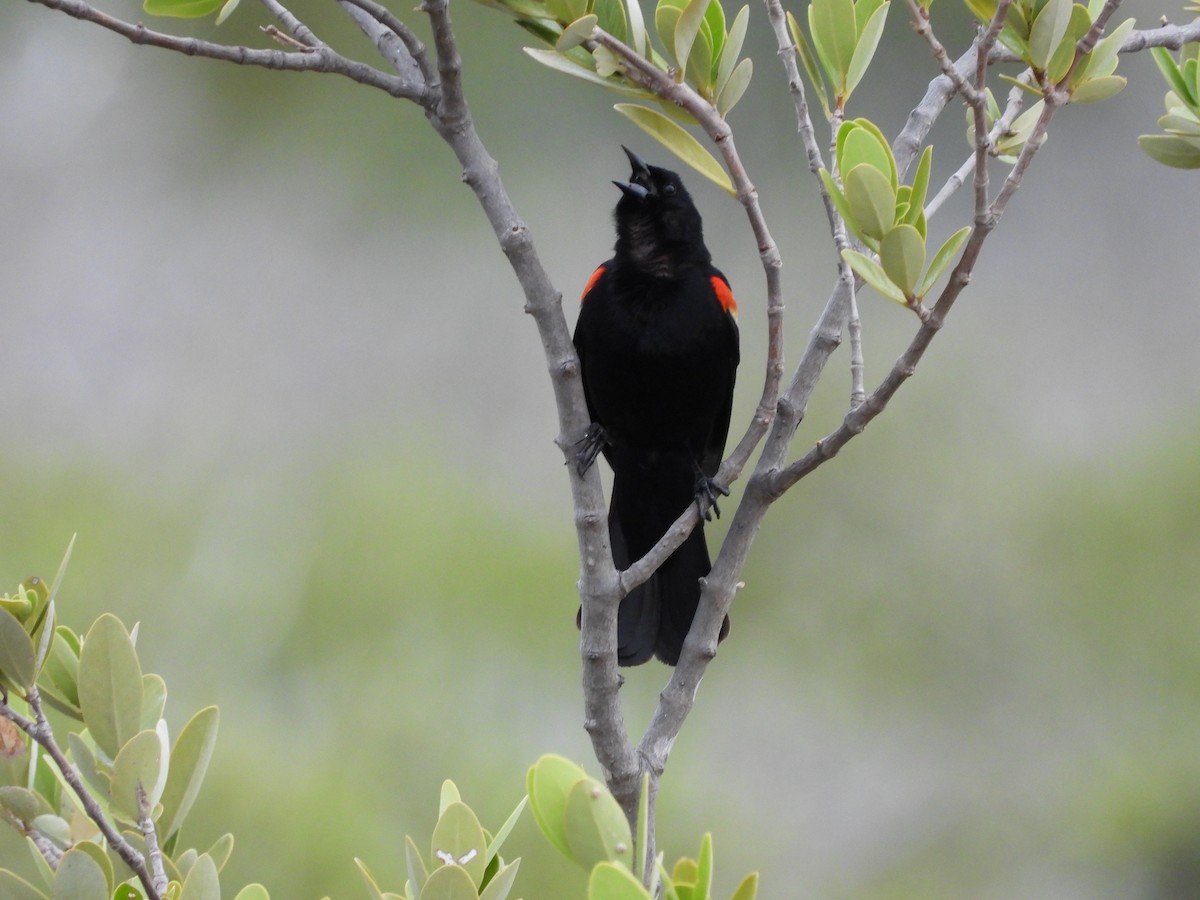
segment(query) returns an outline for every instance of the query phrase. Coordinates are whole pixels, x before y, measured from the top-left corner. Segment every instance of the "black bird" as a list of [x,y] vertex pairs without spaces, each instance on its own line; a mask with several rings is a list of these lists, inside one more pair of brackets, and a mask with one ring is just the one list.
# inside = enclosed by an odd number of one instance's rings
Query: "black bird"
[[[739,355],[736,303],[726,277],[714,266],[704,242],[701,217],[677,173],[648,165],[624,147],[633,169],[629,182],[613,182],[623,192],[615,211],[617,239],[613,258],[598,266],[587,283],[574,336],[592,427],[577,449],[577,464],[582,475],[601,451],[615,473],[609,517],[613,558],[618,569],[626,568],[649,551],[693,501],[706,521],[717,508],[717,493],[728,494],[713,481],[724,453]],[[701,578],[711,570],[702,522],[649,580],[621,600],[618,624],[618,663],[637,666],[653,656],[675,666],[698,606]]]

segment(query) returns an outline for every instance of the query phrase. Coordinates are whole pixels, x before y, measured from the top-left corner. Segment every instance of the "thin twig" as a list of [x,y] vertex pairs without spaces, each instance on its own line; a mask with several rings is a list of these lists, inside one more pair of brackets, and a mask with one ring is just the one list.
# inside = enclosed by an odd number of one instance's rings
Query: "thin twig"
[[304,46],[312,49],[327,48],[324,42],[318,39],[309,27],[277,0],[259,0],[287,30],[292,36]]
[[156,889],[161,893],[165,893],[168,888],[168,880],[164,867],[162,854],[155,825],[151,815],[151,807],[143,785],[139,782],[136,787],[136,797],[139,814],[138,826],[146,842],[149,867]]

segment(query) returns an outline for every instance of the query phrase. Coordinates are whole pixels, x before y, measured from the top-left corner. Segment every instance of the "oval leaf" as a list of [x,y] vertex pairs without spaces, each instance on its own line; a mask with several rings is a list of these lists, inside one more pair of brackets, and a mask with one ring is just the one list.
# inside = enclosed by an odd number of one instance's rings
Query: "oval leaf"
[[746,876],[733,893],[731,900],[756,900],[758,888],[759,875],[756,871]]
[[158,821],[159,837],[165,842],[179,829],[197,797],[212,756],[218,732],[219,712],[217,706],[210,706],[196,713],[179,735],[171,752],[168,777],[161,799],[163,809]]
[[573,61],[571,57],[565,56],[553,50],[526,47],[523,51],[536,61],[552,69],[609,89],[621,94],[636,97],[653,97],[648,92],[629,85],[617,79],[603,77],[596,72]]
[[234,900],[269,900],[269,894],[266,888],[262,884],[254,883],[246,886],[235,896]]
[[546,754],[539,758],[527,774],[527,790],[533,815],[543,834],[564,856],[570,856],[563,823],[567,797],[574,784],[587,776],[584,770],[573,762],[555,754]]
[[478,893],[472,879],[463,868],[453,865],[447,865],[434,870],[419,895],[419,900],[478,900]]
[[936,253],[920,286],[919,296],[923,298],[929,291],[940,276],[957,255],[960,249],[972,232],[971,226],[966,226],[953,234]]
[[589,878],[587,900],[650,900],[650,895],[642,885],[627,869],[610,862],[604,862],[594,867]]
[[442,813],[434,829],[431,841],[432,858],[435,869],[438,865],[460,866],[470,875],[473,887],[481,882],[487,862],[485,858],[486,839],[475,813],[465,804],[460,801],[450,803]]
[[139,787],[144,794],[148,809],[152,809],[158,798],[155,794],[161,777],[163,764],[162,747],[159,734],[152,730],[146,730],[139,733],[124,744],[114,761],[111,786],[111,801],[116,809],[132,822],[139,822],[140,812],[137,795]]
[[606,860],[617,861],[632,869],[632,837],[629,824],[620,806],[610,792],[596,779],[586,778],[573,786],[568,796],[564,816],[564,828],[572,859],[586,869],[591,869],[596,863]]
[[183,885],[179,900],[220,900],[220,888],[216,864],[206,853],[198,858],[189,871]]
[[114,759],[122,746],[140,730],[143,701],[142,673],[133,643],[123,625],[114,615],[104,614],[94,623],[84,640],[80,655],[79,680],[80,704],[85,723],[99,747],[110,759]]
[[738,62],[745,36],[749,17],[749,5],[744,5],[735,17],[729,30],[728,35],[719,55],[715,88],[719,95],[723,90]]
[[1125,77],[1113,75],[1107,75],[1092,78],[1082,83],[1071,92],[1071,102],[1084,104],[1103,101],[1110,98],[1121,91],[1128,81]]
[[905,297],[912,297],[923,272],[925,259],[925,244],[920,234],[914,226],[903,224],[894,227],[885,234],[880,244],[880,259],[882,267],[889,278],[901,291]]
[[1051,58],[1058,48],[1066,32],[1070,21],[1072,4],[1070,0],[1048,0],[1034,20],[1029,36],[1029,60],[1036,69],[1045,70]]
[[520,860],[518,859],[500,868],[488,883],[487,887],[480,893],[479,900],[505,900],[513,886],[519,866]]
[[688,165],[735,197],[736,193],[725,169],[691,134],[665,115],[647,107],[631,104],[616,104],[614,108],[631,120]]
[[46,895],[16,875],[4,869],[0,869],[0,895],[7,900],[47,900]]
[[35,652],[32,639],[18,620],[6,610],[0,609],[0,673],[5,679],[24,693],[33,685],[36,673]]
[[883,173],[870,164],[860,164],[844,175],[844,192],[859,232],[864,236],[879,241],[894,223],[896,197],[894,188]]
[[675,24],[672,43],[668,45],[673,49],[675,61],[682,78],[686,73],[687,64],[706,12],[710,0],[690,0],[679,16]]
[[1200,141],[1173,135],[1143,135],[1138,138],[1138,143],[1144,152],[1158,162],[1171,167],[1183,169],[1200,169]]
[[598,17],[594,14],[589,14],[581,17],[568,25],[556,43],[555,48],[558,52],[563,53],[581,44],[590,38],[598,23]]
[[890,3],[885,1],[869,18],[856,45],[848,67],[846,81],[845,96],[849,97],[865,73],[875,53],[882,35],[886,18]]
[[738,64],[718,96],[716,105],[721,116],[725,117],[741,98],[749,85],[753,74],[753,62],[751,58],[745,58]]
[[853,0],[813,0],[809,9],[810,27],[818,55],[824,63],[829,80],[835,87],[835,95],[845,98],[846,80],[857,40],[857,28]]
[[899,290],[891,281],[881,267],[871,258],[860,252],[849,249],[842,251],[842,257],[863,280],[881,294],[886,297],[901,305],[907,306],[907,300]]
[[107,900],[111,895],[112,887],[103,870],[87,852],[72,848],[64,854],[56,870],[53,887],[53,900]]

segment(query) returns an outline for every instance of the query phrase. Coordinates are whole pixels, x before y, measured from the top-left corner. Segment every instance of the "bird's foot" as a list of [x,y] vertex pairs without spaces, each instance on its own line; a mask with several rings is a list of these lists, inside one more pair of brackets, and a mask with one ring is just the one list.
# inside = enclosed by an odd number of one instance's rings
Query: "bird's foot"
[[697,474],[695,485],[695,500],[698,511],[705,521],[711,521],[714,513],[717,518],[721,518],[718,503],[718,496],[729,496],[729,490],[721,486],[712,478],[701,472]]
[[592,423],[581,438],[575,445],[575,466],[580,477],[584,476],[591,467],[605,446],[609,444],[608,436],[604,428],[598,423]]

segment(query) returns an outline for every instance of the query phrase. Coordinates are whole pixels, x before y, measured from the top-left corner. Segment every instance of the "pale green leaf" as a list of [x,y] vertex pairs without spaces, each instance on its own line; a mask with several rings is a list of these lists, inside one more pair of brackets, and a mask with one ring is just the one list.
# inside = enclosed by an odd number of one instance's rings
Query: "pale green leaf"
[[628,24],[623,0],[595,0],[592,12],[597,15],[599,27],[624,43],[629,43]]
[[828,98],[828,89],[824,76],[806,36],[792,13],[788,11],[787,18],[790,33],[803,67],[816,94],[826,119],[831,119],[831,111]]
[[453,865],[446,865],[436,869],[432,872],[419,895],[420,900],[478,900],[478,893],[472,879],[463,868]]
[[521,860],[517,859],[499,869],[479,895],[479,900],[506,900],[515,881],[519,866]]
[[638,53],[644,55],[648,49],[645,22],[639,0],[626,0],[626,9],[628,18],[629,38],[629,45]]
[[84,640],[80,655],[79,682],[80,705],[87,725],[97,745],[110,759],[115,757],[124,743],[140,730],[143,705],[143,685],[141,668],[131,639],[121,622],[112,614],[104,614],[94,623]]
[[1180,136],[1188,137],[1193,136],[1200,136],[1200,118],[1190,113],[1183,107],[1177,107],[1178,112],[1169,113],[1159,118],[1158,123],[1164,130]]
[[529,770],[527,776],[527,792],[532,813],[544,836],[565,856],[570,857],[570,850],[566,841],[563,819],[568,795],[575,783],[586,777],[584,770],[573,762],[555,754],[544,754]]
[[499,853],[501,847],[515,826],[528,802],[528,796],[522,798],[503,825],[489,841],[486,852],[488,862]]
[[723,91],[738,62],[744,40],[749,19],[749,5],[744,5],[735,17],[731,26],[726,40],[719,55],[715,84],[715,89],[718,95]]
[[356,857],[354,862],[363,878],[368,893],[372,900],[383,900],[382,892],[378,885],[377,880],[364,861]]
[[219,712],[217,706],[209,706],[195,714],[180,733],[171,752],[168,777],[161,799],[163,809],[158,821],[159,835],[164,841],[177,831],[188,814],[198,794],[213,754],[219,725]]
[[1157,162],[1174,168],[1187,169],[1200,169],[1200,139],[1182,137],[1175,135],[1143,135],[1138,138],[1138,143],[1142,150]]
[[215,25],[220,25],[229,18],[239,5],[240,0],[226,0],[215,20]]
[[896,195],[885,174],[868,164],[861,164],[851,169],[843,178],[844,192],[859,234],[879,241],[894,224]]
[[564,813],[564,827],[571,858],[585,869],[591,869],[596,863],[606,860],[618,861],[631,868],[633,852],[629,822],[612,794],[596,779],[586,778],[573,786],[568,796]]
[[971,235],[972,230],[971,226],[966,226],[950,236],[934,256],[921,283],[918,296],[924,298],[942,274],[954,260],[963,245]]
[[74,844],[73,849],[89,855],[103,873],[110,892],[112,891],[115,880],[112,864],[107,855],[105,849],[93,841],[89,840],[81,840]]
[[413,884],[418,894],[423,887],[428,877],[428,872],[419,851],[411,837],[406,834],[405,839],[405,849],[406,867],[409,881]]
[[184,18],[200,18],[216,12],[226,0],[145,0],[143,8],[147,14],[156,16]]
[[809,10],[810,27],[817,52],[825,64],[829,80],[835,85],[835,94],[843,98],[846,94],[846,79],[857,42],[857,28],[853,0],[812,0]]
[[588,40],[591,36],[598,23],[598,17],[594,14],[587,14],[572,22],[566,27],[556,43],[555,48],[559,53],[564,53]]
[[55,873],[52,898],[56,900],[109,900],[113,887],[110,878],[90,854],[82,850],[70,849],[63,856]]
[[35,651],[32,639],[18,619],[6,610],[0,608],[0,675],[14,686],[20,688],[23,693],[33,686],[36,676]]
[[908,224],[914,224],[924,208],[931,171],[932,146],[927,146],[921,156],[913,180],[909,197],[909,211],[900,219]]
[[890,6],[888,1],[879,6],[868,20],[853,52],[846,75],[845,97],[849,97],[865,73],[875,53],[883,33],[887,13]]
[[710,0],[706,7],[703,25],[701,30],[708,35],[711,63],[712,61],[711,74],[715,78],[716,68],[715,64],[723,50],[726,38],[726,21],[723,7],[720,0]]
[[108,768],[96,760],[95,756],[92,750],[81,736],[71,732],[68,736],[68,745],[72,759],[84,780],[92,790],[105,800],[109,798],[111,778]]
[[847,249],[842,252],[842,257],[861,278],[878,292],[887,298],[901,305],[907,306],[907,300],[897,286],[893,284],[881,267],[871,258],[860,252]]
[[693,883],[693,896],[697,898],[708,898],[712,887],[713,865],[712,835],[706,832],[702,838],[699,853],[697,858],[696,877]]
[[1124,76],[1107,75],[1092,78],[1078,85],[1071,93],[1071,102],[1082,104],[1098,102],[1111,98],[1125,87],[1127,80]]
[[900,224],[889,230],[880,241],[880,263],[886,275],[900,290],[905,297],[912,297],[924,269],[925,257],[925,244],[920,234],[914,226],[906,224]]
[[851,231],[858,233],[860,230],[843,192],[836,182],[831,173],[822,168],[818,172],[826,189],[838,213]]
[[1122,22],[1107,35],[1101,39],[1079,65],[1076,74],[1077,81],[1084,81],[1091,77],[1110,75],[1116,69],[1119,49],[1136,23],[1132,17]]
[[749,85],[753,74],[753,60],[747,57],[739,63],[718,96],[716,105],[721,116],[726,116],[742,97]]
[[1200,100],[1193,91],[1192,87],[1184,77],[1182,71],[1167,49],[1160,47],[1155,47],[1150,50],[1151,55],[1164,77],[1169,87],[1188,105],[1195,106]]
[[221,895],[217,869],[215,863],[207,854],[203,854],[196,861],[187,874],[179,900],[220,900]]
[[130,821],[138,822],[140,814],[137,796],[139,786],[146,798],[148,808],[152,809],[158,798],[152,793],[159,784],[163,771],[162,745],[159,734],[150,729],[138,733],[123,745],[113,764],[111,787],[111,800],[115,809]]
[[616,104],[614,108],[631,120],[685,163],[732,195],[737,195],[729,176],[721,165],[693,136],[664,114],[649,108],[633,104]]
[[1033,21],[1030,32],[1029,43],[1030,62],[1039,70],[1044,70],[1057,49],[1065,34],[1070,21],[1072,0],[1049,0]]
[[225,866],[231,857],[234,848],[235,840],[233,834],[227,832],[217,839],[213,844],[206,852],[213,860],[217,868],[218,873],[222,872]]
[[587,900],[650,900],[650,895],[638,880],[626,868],[611,862],[604,862],[594,867],[589,878]]
[[1074,64],[1077,43],[1088,32],[1092,23],[1083,7],[1077,3],[1071,5],[1068,27],[1046,66],[1046,76],[1049,81],[1056,84],[1063,80]]
[[252,883],[241,889],[233,900],[270,900],[268,891],[261,883]]
[[488,861],[485,857],[486,839],[475,813],[464,803],[457,801],[449,804],[442,812],[434,829],[431,841],[431,858],[435,868],[439,865],[455,865],[463,867],[471,877],[473,885],[480,884]]
[[5,869],[0,869],[0,896],[7,900],[49,900],[46,895],[13,873]]
[[752,872],[745,877],[735,890],[730,900],[756,900],[758,889],[759,876],[757,872]]

